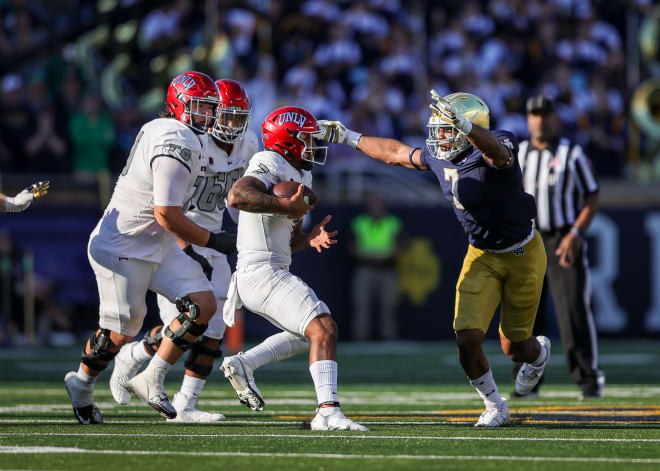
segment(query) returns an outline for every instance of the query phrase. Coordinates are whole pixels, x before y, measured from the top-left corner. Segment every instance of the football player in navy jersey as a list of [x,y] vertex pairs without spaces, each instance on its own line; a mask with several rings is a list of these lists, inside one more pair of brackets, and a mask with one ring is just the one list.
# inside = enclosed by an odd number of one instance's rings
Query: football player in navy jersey
[[539,302],[546,265],[546,256],[541,238],[534,226],[536,211],[534,197],[524,192],[520,167],[516,162],[518,146],[516,137],[508,131],[489,131],[489,109],[482,99],[468,93],[456,93],[442,97],[432,90],[431,116],[428,123],[427,147],[423,149],[411,147],[393,139],[364,136],[347,128],[339,121],[319,121],[319,138],[330,142],[349,145],[380,161],[422,171],[430,170],[434,172],[468,238],[469,246],[457,283],[454,322],[460,362],[470,381],[484,401],[486,407],[475,426],[498,427],[508,422],[509,409],[505,400],[500,396],[489,365],[481,347],[498,304],[502,306],[499,330],[502,350],[512,361],[525,362],[516,379],[515,390],[527,393],[539,380],[550,357],[550,341],[544,337],[532,337],[532,330]]

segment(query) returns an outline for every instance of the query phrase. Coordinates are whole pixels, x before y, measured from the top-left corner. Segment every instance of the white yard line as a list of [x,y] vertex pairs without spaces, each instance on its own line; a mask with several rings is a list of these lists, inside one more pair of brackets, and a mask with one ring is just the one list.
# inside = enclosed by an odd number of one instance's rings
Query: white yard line
[[[423,391],[395,392],[343,390],[341,394],[342,403],[363,404],[392,404],[431,405],[462,400],[473,400],[480,403],[479,398],[474,391],[469,391],[467,386],[464,392],[445,392]],[[604,391],[604,399],[611,398],[644,398],[660,396],[660,386],[653,384],[635,386],[625,385],[607,385]],[[312,387],[308,389],[298,389],[276,390],[268,393],[266,399],[268,405],[286,405],[304,403],[317,403]],[[211,390],[204,390],[204,394],[199,404],[220,405],[238,405],[234,391]],[[22,397],[40,397],[49,396],[66,397],[64,388],[40,387],[21,387],[20,392]],[[556,391],[543,389],[542,399],[577,399],[578,388]],[[111,400],[110,392],[106,385],[102,384],[95,391],[96,399]],[[17,396],[17,389],[2,387],[0,391],[1,396]],[[179,385],[166,384],[166,389],[175,388]],[[136,400],[133,404],[140,404]],[[559,405],[566,405],[564,401]],[[526,400],[525,403],[534,402]]]
[[[364,439],[371,440],[375,439],[396,440],[434,440],[449,441],[456,440],[505,441],[536,441],[559,442],[620,442],[624,443],[643,442],[659,443],[660,439],[648,439],[600,438],[590,438],[532,437],[492,437],[470,436],[450,436],[444,437],[412,436],[364,435],[288,434],[242,434],[220,433],[216,434],[174,433],[170,434],[160,433],[70,433],[44,432],[11,432],[9,433],[0,433],[0,436],[55,436],[62,437],[69,436],[102,437],[117,436],[154,437],[158,438],[167,437],[199,437],[222,438],[291,438],[322,439],[330,438],[349,439]],[[374,422],[363,422],[372,424]]]
[[511,461],[552,462],[585,462],[641,464],[660,464],[660,458],[639,459],[591,457],[539,457],[484,455],[393,455],[371,454],[332,454],[310,453],[262,453],[240,452],[207,452],[197,451],[193,452],[177,451],[112,450],[97,450],[77,448],[57,447],[22,447],[0,446],[0,454],[91,454],[114,455],[153,455],[227,457],[263,457],[286,458],[355,459],[414,460],[462,460],[481,461],[488,460]]
[[[301,425],[304,420],[311,421],[314,415],[310,415],[308,419],[292,420],[263,421],[259,420],[228,420],[211,424],[198,424],[218,427],[236,425]],[[360,419],[360,422],[371,425],[429,425],[433,426],[442,425],[450,425],[453,427],[473,425],[473,423],[467,422],[454,422],[450,423],[442,422],[420,421],[373,421]],[[73,425],[77,424],[74,418],[69,419],[43,419],[45,420],[33,419],[20,420],[12,419],[0,419],[0,424],[19,425],[29,423],[34,423],[44,425],[66,424]],[[161,426],[165,425],[173,427],[181,426],[181,423],[173,422],[168,422],[161,419],[153,420],[117,421],[105,422],[105,425],[126,425],[149,424]],[[4,434],[0,432],[0,437]]]

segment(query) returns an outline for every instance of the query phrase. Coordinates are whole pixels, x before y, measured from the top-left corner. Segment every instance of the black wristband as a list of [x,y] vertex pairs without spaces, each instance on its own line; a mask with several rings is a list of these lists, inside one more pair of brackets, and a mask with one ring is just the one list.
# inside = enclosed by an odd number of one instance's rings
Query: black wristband
[[190,244],[184,248],[183,251],[183,252],[189,256],[191,256],[196,253],[193,248],[192,245],[193,244]]
[[211,248],[219,252],[224,254],[228,254],[232,253],[236,251],[236,235],[225,231],[221,231],[217,233],[210,232],[209,239],[205,245],[205,247]]
[[413,147],[409,153],[409,160],[411,164],[415,169],[419,171],[423,171],[423,169],[416,165],[413,160],[413,155],[416,150],[421,149],[417,147]]

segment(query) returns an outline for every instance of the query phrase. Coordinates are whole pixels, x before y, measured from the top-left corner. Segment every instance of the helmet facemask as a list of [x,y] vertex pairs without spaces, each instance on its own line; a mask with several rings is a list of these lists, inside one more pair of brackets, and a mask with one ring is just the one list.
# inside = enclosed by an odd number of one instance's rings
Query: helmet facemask
[[317,145],[319,141],[314,137],[319,131],[306,131],[300,130],[293,136],[303,143],[304,147],[300,156],[302,160],[309,162],[313,164],[324,165],[326,161],[328,146],[321,146]]
[[251,110],[245,110],[238,107],[221,107],[221,104],[217,109],[215,125],[213,127],[211,133],[215,138],[222,142],[231,144],[241,139],[245,134],[247,130],[251,113]]
[[[181,92],[177,97],[184,106],[186,110],[181,117],[181,121],[188,125],[194,129],[203,132],[208,132],[214,128],[217,120],[216,111],[219,101],[215,98],[210,97],[206,98],[192,97]],[[208,104],[213,107],[212,113],[208,114],[200,111],[200,103]]]
[[[459,131],[452,126],[441,120],[438,116],[432,115],[427,125],[428,131],[428,136],[426,143],[431,156],[441,160],[446,160],[451,161],[469,147],[470,143],[465,134]],[[440,130],[451,130],[450,137],[443,137],[447,135]]]

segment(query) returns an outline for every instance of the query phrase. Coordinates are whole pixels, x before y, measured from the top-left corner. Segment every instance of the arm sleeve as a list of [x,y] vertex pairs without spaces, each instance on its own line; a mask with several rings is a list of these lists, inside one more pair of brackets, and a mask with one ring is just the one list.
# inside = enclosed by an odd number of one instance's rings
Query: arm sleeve
[[183,163],[177,160],[163,156],[152,161],[153,180],[154,206],[183,206],[190,179],[190,173]]

